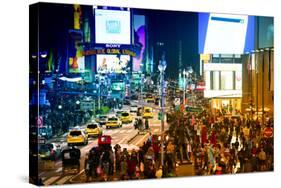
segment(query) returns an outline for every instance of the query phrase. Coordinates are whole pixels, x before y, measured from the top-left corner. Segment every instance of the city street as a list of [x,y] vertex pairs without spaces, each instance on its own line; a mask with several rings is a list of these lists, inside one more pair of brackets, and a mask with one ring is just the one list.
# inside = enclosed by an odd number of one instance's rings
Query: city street
[[30,50],[29,106],[30,112],[29,120],[30,152],[30,181],[38,185],[56,185],[92,182],[163,178],[187,176],[201,176],[274,171],[274,71],[273,18],[250,15],[171,11],[100,6],[61,4],[54,6],[48,3],[39,3],[30,7],[30,36],[38,36],[31,39]]
[[[60,160],[56,161],[54,165],[51,169],[46,170],[42,169],[42,172],[39,173],[40,178],[42,178],[44,185],[60,185],[70,183],[76,183],[80,181],[79,179],[80,175],[82,178],[84,174],[84,166],[85,156],[88,151],[92,148],[97,146],[97,138],[90,138],[87,146],[78,146],[81,152],[80,167],[80,172],[77,174],[62,174],[62,161]],[[129,152],[134,149],[138,150],[141,145],[147,140],[149,133],[141,134],[137,135],[139,131],[134,129],[133,123],[125,124],[120,128],[106,129],[103,126],[103,134],[111,136],[112,140],[112,147],[118,143],[122,148],[127,148]],[[156,106],[145,103],[148,106],[155,107],[154,114],[154,118],[149,120],[150,128],[150,132],[154,134],[160,134],[160,122],[157,118],[158,111]],[[52,142],[59,144],[63,147],[66,147],[67,144],[64,137],[60,137],[52,140],[57,142]],[[123,111],[129,110],[129,106],[124,106]],[[108,116],[113,116],[115,113],[109,113]],[[44,166],[42,160],[40,165]],[[167,124],[165,128],[167,129]]]

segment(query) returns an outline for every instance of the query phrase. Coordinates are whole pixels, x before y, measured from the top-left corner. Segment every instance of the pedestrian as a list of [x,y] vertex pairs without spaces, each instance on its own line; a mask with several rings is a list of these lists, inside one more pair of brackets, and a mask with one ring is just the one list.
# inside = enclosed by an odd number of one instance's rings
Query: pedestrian
[[262,147],[261,150],[258,155],[259,162],[260,166],[260,171],[264,171],[266,168],[266,154],[263,149]]
[[120,179],[123,180],[127,177],[127,166],[126,155],[123,155],[121,158],[121,166]]

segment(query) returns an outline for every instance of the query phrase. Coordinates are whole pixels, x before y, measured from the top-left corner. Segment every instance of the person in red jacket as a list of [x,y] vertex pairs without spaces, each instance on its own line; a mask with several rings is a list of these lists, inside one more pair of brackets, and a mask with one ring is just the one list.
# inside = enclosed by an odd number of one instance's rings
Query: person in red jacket
[[201,143],[203,144],[207,143],[207,129],[205,125],[203,125],[202,129],[201,132],[202,130],[201,135]]
[[211,134],[211,136],[210,143],[214,146],[218,145],[217,144],[217,135],[215,130],[213,130]]

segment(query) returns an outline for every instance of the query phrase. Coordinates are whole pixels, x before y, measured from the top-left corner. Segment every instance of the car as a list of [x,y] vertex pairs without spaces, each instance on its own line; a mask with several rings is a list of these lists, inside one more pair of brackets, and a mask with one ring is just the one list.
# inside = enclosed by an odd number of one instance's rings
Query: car
[[150,97],[148,98],[147,98],[144,100],[148,103],[154,103],[155,102],[154,98]]
[[144,107],[143,112],[142,114],[143,118],[153,118],[153,114],[152,109],[151,107]]
[[98,123],[91,123],[87,125],[86,128],[86,134],[89,136],[87,137],[92,137],[102,135],[102,131],[103,133],[102,129]]
[[138,106],[136,105],[131,105],[130,108],[130,112],[132,112],[137,113],[138,109]]
[[122,110],[117,110],[116,113],[116,117],[119,117],[117,118],[121,117],[121,116],[124,111]]
[[84,133],[84,131],[77,129],[73,129],[75,130],[72,130],[68,133],[67,138],[67,144],[70,145],[87,145],[88,143],[88,138],[87,134]]
[[123,102],[124,105],[130,105],[130,103],[131,105],[130,100],[125,99]]
[[123,112],[120,117],[121,122],[124,123],[131,123],[133,120],[132,115],[131,117],[130,113],[126,112]]
[[155,101],[154,97],[153,96],[149,94],[150,95],[146,95],[145,100],[147,103],[154,103]]
[[118,117],[112,117],[108,118],[108,119],[106,123],[106,127],[107,129],[111,127],[122,127],[122,123],[119,119]]
[[96,119],[96,122],[100,124],[98,125],[102,125],[101,126],[106,124],[107,120],[107,116],[105,115],[98,115]]
[[45,143],[47,144],[43,144],[39,145],[39,157],[43,160],[50,160],[54,161],[60,158],[61,152],[61,148],[59,144],[53,143]]

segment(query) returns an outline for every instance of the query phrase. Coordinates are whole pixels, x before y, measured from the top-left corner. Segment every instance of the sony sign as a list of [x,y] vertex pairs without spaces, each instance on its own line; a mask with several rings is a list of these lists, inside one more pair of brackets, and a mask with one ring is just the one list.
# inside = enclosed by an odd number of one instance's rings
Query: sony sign
[[106,44],[106,48],[120,48],[122,46],[119,44]]

